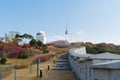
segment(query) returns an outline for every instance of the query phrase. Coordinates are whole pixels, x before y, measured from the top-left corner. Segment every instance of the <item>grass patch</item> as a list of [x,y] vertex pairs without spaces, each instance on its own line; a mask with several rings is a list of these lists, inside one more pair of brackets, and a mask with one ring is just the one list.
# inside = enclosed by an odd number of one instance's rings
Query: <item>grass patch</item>
[[13,69],[13,66],[9,65],[0,65],[0,72],[4,72],[9,71]]

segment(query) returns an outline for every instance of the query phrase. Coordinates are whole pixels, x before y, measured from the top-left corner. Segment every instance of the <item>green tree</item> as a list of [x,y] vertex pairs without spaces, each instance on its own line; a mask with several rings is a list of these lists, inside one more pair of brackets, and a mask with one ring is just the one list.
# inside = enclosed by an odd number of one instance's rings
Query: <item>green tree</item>
[[24,33],[22,37],[23,37],[27,39],[33,39],[33,36],[29,34],[25,33],[25,35]]
[[31,45],[29,46],[35,46],[36,42],[36,40],[34,39],[32,39],[29,44]]
[[20,35],[21,34],[16,34],[15,38],[21,39],[22,41],[25,40],[24,44],[25,42],[26,44],[26,40],[30,40],[34,38],[33,37],[31,34],[24,33],[26,34]]
[[36,44],[40,47],[44,44],[39,40],[35,42],[37,43]]
[[107,51],[106,50],[100,47],[94,47],[94,48],[98,53],[102,53]]
[[26,43],[26,40],[30,40],[33,39],[33,36],[29,34],[26,33],[22,35],[22,39],[25,39],[25,42],[23,43]]
[[96,54],[98,52],[92,47],[86,46],[86,49],[87,53]]

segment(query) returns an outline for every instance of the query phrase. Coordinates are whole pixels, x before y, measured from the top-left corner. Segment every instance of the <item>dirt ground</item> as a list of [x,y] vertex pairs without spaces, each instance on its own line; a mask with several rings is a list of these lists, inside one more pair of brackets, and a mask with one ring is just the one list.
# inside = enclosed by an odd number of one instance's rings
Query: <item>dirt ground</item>
[[72,71],[56,71],[55,70],[48,72],[48,73],[45,80],[77,80],[73,74]]

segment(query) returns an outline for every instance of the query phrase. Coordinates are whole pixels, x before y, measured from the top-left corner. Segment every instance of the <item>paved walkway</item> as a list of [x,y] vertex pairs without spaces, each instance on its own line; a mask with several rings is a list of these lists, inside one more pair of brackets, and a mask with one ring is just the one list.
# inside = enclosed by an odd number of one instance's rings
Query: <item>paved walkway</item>
[[47,75],[46,76],[46,80],[77,80],[71,70],[71,69],[68,59],[68,54],[63,54],[65,55],[60,56],[56,62],[56,65],[53,70],[49,71]]

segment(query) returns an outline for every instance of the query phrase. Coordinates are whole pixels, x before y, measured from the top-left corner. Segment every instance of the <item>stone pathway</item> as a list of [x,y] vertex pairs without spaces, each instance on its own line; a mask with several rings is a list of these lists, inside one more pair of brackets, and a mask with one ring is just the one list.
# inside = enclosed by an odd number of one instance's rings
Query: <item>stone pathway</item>
[[56,62],[56,65],[53,70],[49,71],[47,75],[46,76],[46,80],[77,80],[71,70],[71,69],[68,59],[68,54],[63,54],[65,55],[60,56]]
[[63,54],[65,55],[60,56],[56,62],[56,65],[54,69],[52,70],[71,70],[70,64],[68,60],[68,54]]

